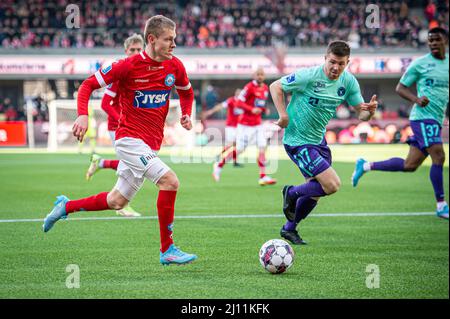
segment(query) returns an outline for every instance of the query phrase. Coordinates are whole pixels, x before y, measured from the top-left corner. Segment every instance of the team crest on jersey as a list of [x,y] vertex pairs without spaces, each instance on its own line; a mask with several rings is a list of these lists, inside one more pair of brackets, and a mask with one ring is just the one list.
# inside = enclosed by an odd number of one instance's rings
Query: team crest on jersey
[[346,91],[347,90],[343,87],[340,87],[337,92],[338,96],[340,96],[340,97],[345,95]]
[[175,76],[172,74],[168,74],[165,79],[165,85],[168,86],[173,86],[173,85],[175,82]]
[[289,84],[294,82],[296,77],[295,74],[296,73],[293,73],[289,75],[286,77],[286,82]]
[[101,72],[104,76],[105,75],[112,69],[112,65],[110,65],[106,67],[102,69],[101,68]]
[[144,91],[135,91],[135,95],[134,99],[133,106],[137,108],[144,108],[148,109],[151,108],[159,108],[165,106],[168,102],[170,90],[161,90],[157,91],[149,90]]

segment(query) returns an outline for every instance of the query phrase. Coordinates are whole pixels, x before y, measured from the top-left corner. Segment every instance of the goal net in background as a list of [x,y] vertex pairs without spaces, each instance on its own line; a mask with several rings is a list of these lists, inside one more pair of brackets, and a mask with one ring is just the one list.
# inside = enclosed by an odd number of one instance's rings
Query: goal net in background
[[[48,144],[48,150],[53,152],[65,149],[74,149],[78,148],[78,142],[72,134],[72,127],[74,122],[77,117],[77,100],[53,100],[49,105],[49,121]],[[186,131],[180,124],[181,109],[178,99],[170,99],[169,111],[164,130],[164,136],[163,145],[172,146],[187,146],[191,147],[195,145],[195,134],[194,130]],[[108,132],[107,121],[107,115],[101,108],[101,100],[89,100],[89,112],[94,114],[91,121],[86,137],[95,139],[97,148],[112,147],[112,143]],[[192,117],[193,125],[195,125],[195,101],[192,108]]]

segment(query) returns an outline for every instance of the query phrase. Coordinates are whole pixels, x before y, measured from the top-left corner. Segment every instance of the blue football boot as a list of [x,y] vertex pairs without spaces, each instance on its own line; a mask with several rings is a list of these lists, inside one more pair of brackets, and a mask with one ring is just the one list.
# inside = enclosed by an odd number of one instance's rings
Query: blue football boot
[[177,247],[173,244],[168,248],[167,252],[161,253],[160,251],[160,260],[161,264],[165,265],[174,264],[178,264],[180,265],[190,263],[197,259],[197,256],[193,254],[189,254],[182,251]]
[[360,178],[364,175],[365,171],[364,170],[364,163],[368,162],[367,161],[361,158],[356,161],[355,169],[352,175],[352,186],[355,187],[356,187],[358,183]]
[[63,195],[59,195],[54,203],[54,207],[50,213],[45,217],[43,227],[44,232],[48,232],[58,220],[67,218],[67,215],[65,207],[66,203],[70,200],[65,196]]
[[446,205],[441,209],[443,210],[436,210],[436,213],[437,217],[444,218],[442,219],[447,219],[448,221],[449,215],[449,207],[450,206]]

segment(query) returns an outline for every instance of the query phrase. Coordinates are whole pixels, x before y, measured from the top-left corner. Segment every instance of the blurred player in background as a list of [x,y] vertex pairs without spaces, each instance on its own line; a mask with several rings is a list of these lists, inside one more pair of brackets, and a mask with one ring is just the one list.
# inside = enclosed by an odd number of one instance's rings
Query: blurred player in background
[[207,119],[209,117],[225,108],[227,111],[226,123],[225,132],[225,144],[221,153],[219,157],[221,160],[231,155],[233,160],[234,167],[238,167],[242,166],[237,162],[236,142],[237,126],[239,117],[244,111],[238,107],[237,108],[238,98],[241,92],[241,89],[236,89],[234,96],[229,98],[225,101],[216,105],[211,109],[203,113],[203,119]]
[[173,228],[175,201],[179,184],[178,177],[158,156],[164,133],[165,120],[168,112],[170,91],[175,87],[179,95],[182,114],[180,125],[187,130],[192,129],[191,114],[194,94],[184,66],[172,53],[175,48],[176,26],[173,21],[159,14],[147,20],[144,33],[147,48],[138,54],[124,59],[98,71],[81,84],[77,98],[79,115],[73,126],[73,133],[79,140],[83,139],[87,129],[87,108],[89,97],[94,90],[112,83],[119,81],[121,114],[116,134],[115,149],[120,161],[118,168],[118,180],[111,192],[103,192],[93,196],[77,200],[70,200],[64,195],[58,196],[53,209],[45,218],[43,226],[44,232],[48,232],[59,219],[66,218],[71,213],[82,211],[118,210],[126,206],[143,185],[145,179],[152,181],[159,189],[156,206],[157,206],[161,245],[160,252],[160,262],[165,265],[170,264],[186,264],[195,260],[198,256],[183,252],[173,244]]
[[[119,80],[107,86],[104,93],[101,104],[102,109],[108,114],[108,131],[112,141],[113,146],[115,142],[115,132],[118,126],[120,113],[120,107],[119,103],[120,95]],[[119,164],[119,160],[104,159],[94,153],[91,157],[90,165],[86,174],[86,179],[90,180],[97,171],[101,169],[111,169],[116,170]],[[144,41],[141,35],[135,34],[126,39],[124,43],[125,53],[127,57],[140,53],[144,47]],[[116,211],[117,214],[126,217],[137,217],[142,215],[137,212],[129,205],[128,205],[122,209]],[[87,134],[88,134],[90,130],[89,128]]]
[[[246,150],[248,145],[255,142],[258,148],[258,164],[260,172],[259,184],[260,186],[276,184],[276,180],[265,174],[266,158],[265,154],[267,143],[267,138],[262,123],[262,114],[265,110],[269,92],[268,86],[264,83],[265,77],[265,73],[262,68],[258,68],[254,74],[254,80],[248,83],[241,92],[238,98],[237,106],[245,112],[239,116],[237,128],[236,145],[237,156]],[[223,167],[230,158],[223,158],[220,162],[215,163],[213,169],[213,178],[219,182]]]
[[81,154],[82,152],[83,146],[87,139],[89,142],[89,146],[91,154],[95,154],[96,145],[97,129],[97,124],[94,116],[94,112],[93,108],[89,105],[90,113],[89,111],[88,122],[88,130],[86,134],[86,138],[82,141],[78,141],[78,153]]
[[[333,41],[328,46],[324,64],[316,67],[298,69],[295,73],[285,76],[271,84],[270,91],[279,115],[278,125],[282,128],[286,128],[283,139],[284,146],[289,157],[298,167],[305,178],[307,183],[295,186],[283,186],[283,210],[288,222],[281,228],[280,235],[294,244],[298,245],[307,243],[300,237],[297,228],[298,224],[315,208],[320,197],[331,195],[339,190],[341,182],[336,172],[332,167],[332,155],[325,138],[326,126],[335,113],[338,106],[345,101],[359,111],[359,119],[365,121],[369,120],[375,112],[377,105],[375,94],[369,103],[364,103],[358,82],[352,74],[345,70],[349,62],[350,48],[346,42],[340,41]],[[292,97],[286,110],[285,93],[292,93]]]
[[[441,131],[449,98],[449,59],[446,49],[448,42],[448,34],[444,29],[438,27],[430,30],[428,34],[428,45],[431,52],[413,61],[400,80],[396,89],[397,93],[406,100],[414,103],[409,119],[413,134],[407,142],[410,146],[406,159],[400,158],[392,158],[385,161],[369,162],[361,158],[357,160],[355,170],[352,176],[352,183],[355,188],[360,178],[367,172],[371,170],[399,172],[414,172],[430,154],[432,160],[432,164],[429,175],[434,191],[437,204],[436,215],[447,220],[449,216],[449,208],[445,199],[443,177],[443,165],[445,161],[445,153],[443,148]],[[417,83],[417,96],[408,88]]]

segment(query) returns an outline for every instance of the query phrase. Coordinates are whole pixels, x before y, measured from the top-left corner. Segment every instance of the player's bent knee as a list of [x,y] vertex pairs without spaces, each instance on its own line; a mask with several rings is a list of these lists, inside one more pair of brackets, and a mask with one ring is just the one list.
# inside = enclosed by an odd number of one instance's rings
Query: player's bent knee
[[158,181],[157,186],[162,190],[178,190],[179,186],[179,181],[177,177],[173,172],[170,171],[167,173]]
[[404,171],[407,172],[415,172],[419,166],[420,165],[418,165],[414,163],[410,164],[412,163],[405,163],[404,167]]
[[124,197],[121,195],[117,193],[110,192],[107,197],[107,201],[109,208],[116,210],[119,210],[127,206],[128,202],[128,200]]
[[323,187],[324,191],[329,195],[336,193],[340,188],[341,184],[340,180],[337,180],[333,181],[324,186]]
[[432,158],[432,160],[433,164],[438,165],[443,165],[445,162],[445,152],[442,151],[435,154]]

